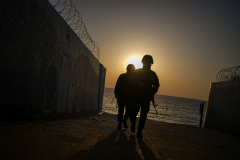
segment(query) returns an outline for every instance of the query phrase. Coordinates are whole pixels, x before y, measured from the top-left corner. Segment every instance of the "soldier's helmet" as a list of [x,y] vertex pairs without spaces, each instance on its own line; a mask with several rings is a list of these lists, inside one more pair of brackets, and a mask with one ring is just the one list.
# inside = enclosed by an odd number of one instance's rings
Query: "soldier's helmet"
[[126,69],[129,70],[135,70],[135,66],[133,64],[129,64]]
[[151,55],[145,55],[142,59],[142,63],[148,63],[153,64],[153,59]]

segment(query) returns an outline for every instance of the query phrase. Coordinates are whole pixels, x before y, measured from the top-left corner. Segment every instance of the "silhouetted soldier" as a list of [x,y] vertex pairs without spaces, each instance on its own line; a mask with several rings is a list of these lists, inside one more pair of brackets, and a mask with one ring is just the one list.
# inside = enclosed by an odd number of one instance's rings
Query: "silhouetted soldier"
[[141,69],[137,69],[134,73],[134,79],[132,84],[135,86],[135,96],[133,99],[133,106],[131,106],[130,114],[131,114],[130,120],[132,124],[131,127],[131,132],[134,133],[135,131],[136,117],[141,107],[140,119],[139,120],[137,136],[139,138],[143,138],[142,133],[147,117],[147,113],[149,112],[150,106],[150,102],[153,98],[154,94],[158,91],[159,86],[160,86],[158,77],[155,72],[151,70],[151,65],[153,64],[153,60],[152,56],[148,55],[146,55],[142,58],[143,68]]
[[[123,74],[120,75],[117,81],[114,92],[115,96],[116,97],[119,109],[118,111],[118,115],[117,119],[119,123],[117,129],[121,129],[122,124],[123,122],[124,127],[127,128],[127,124],[126,122],[130,115],[129,113],[129,109],[130,93],[131,90],[129,89],[131,88],[130,84],[130,80],[132,75],[135,70],[135,68],[133,64],[129,64],[127,67],[127,72]],[[124,106],[126,106],[126,111],[123,119]]]

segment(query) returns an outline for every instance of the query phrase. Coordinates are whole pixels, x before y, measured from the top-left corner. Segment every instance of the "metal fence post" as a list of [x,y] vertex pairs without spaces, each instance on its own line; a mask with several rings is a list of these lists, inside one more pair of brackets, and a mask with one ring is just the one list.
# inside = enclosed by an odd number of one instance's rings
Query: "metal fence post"
[[203,110],[204,106],[204,102],[203,101],[200,105],[199,115],[200,114],[201,114],[200,118],[200,122],[199,126],[201,129],[202,124]]

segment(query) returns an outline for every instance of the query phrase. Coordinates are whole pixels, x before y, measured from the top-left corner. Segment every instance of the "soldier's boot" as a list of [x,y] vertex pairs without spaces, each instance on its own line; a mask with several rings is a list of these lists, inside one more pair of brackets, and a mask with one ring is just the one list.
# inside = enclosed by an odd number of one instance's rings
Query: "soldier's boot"
[[121,122],[120,122],[117,127],[118,130],[121,130],[122,124]]

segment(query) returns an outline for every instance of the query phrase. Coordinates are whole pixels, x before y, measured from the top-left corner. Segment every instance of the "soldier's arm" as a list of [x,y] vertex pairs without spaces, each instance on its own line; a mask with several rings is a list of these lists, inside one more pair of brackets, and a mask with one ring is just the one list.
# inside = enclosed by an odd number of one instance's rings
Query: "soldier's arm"
[[157,93],[159,86],[160,86],[158,76],[157,77],[156,73],[154,73],[155,75],[154,76],[154,80],[152,90],[153,94]]
[[122,76],[121,74],[118,78],[118,79],[115,86],[114,93],[116,98],[118,98],[120,87],[121,89],[122,81]]

